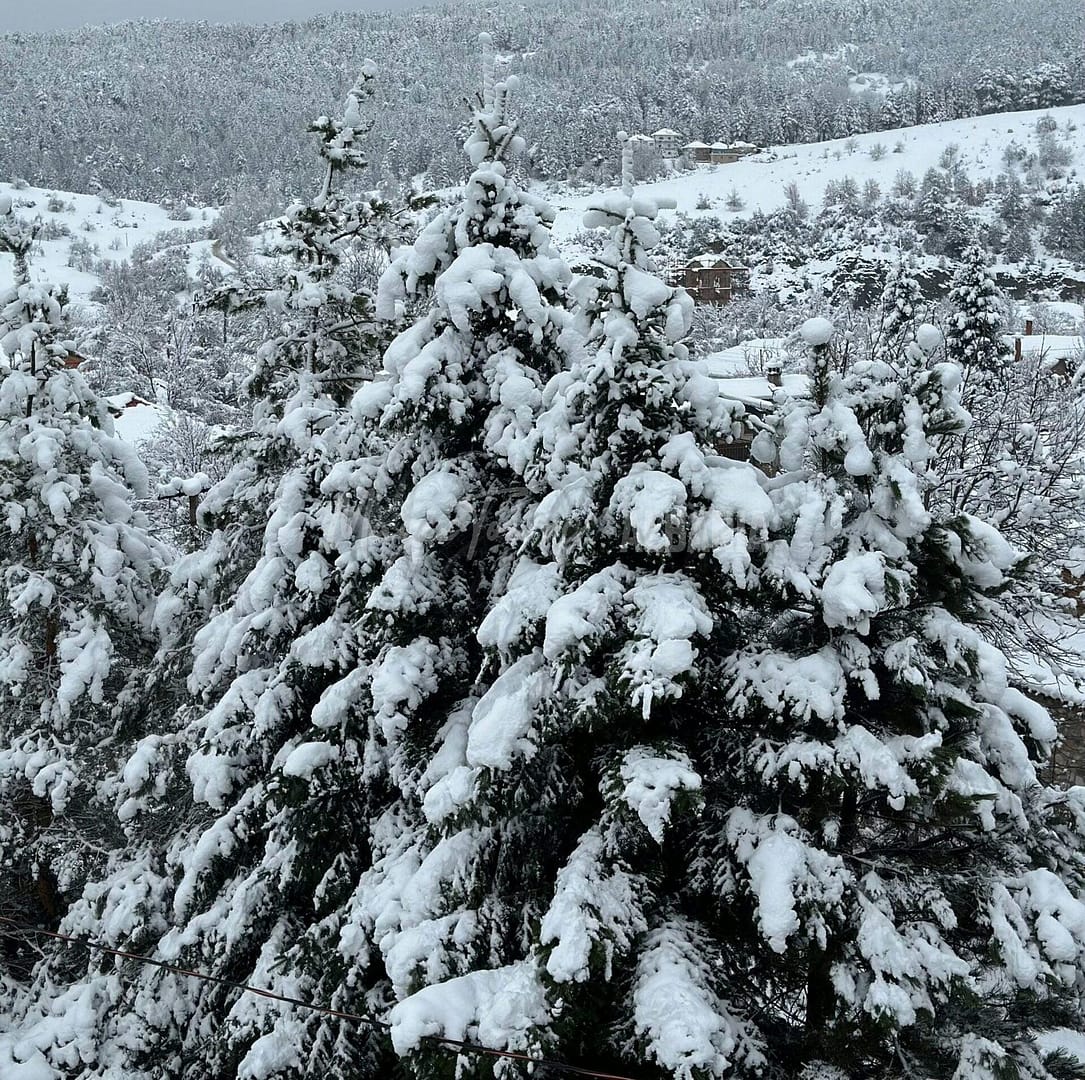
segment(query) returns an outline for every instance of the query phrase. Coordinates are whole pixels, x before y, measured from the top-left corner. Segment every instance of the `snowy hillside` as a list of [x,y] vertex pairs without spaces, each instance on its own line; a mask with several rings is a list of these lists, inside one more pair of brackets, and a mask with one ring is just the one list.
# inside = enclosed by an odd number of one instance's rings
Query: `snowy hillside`
[[[204,260],[211,260],[225,271],[231,266],[216,256],[215,243],[206,236],[219,211],[207,209],[179,214],[157,204],[124,199],[105,201],[97,195],[48,190],[20,185],[0,184],[0,197],[10,194],[16,214],[24,221],[38,223],[40,230],[29,259],[31,281],[68,287],[71,306],[72,328],[80,350],[97,361],[110,334],[108,324],[88,349],[80,339],[100,320],[99,307],[91,298],[102,282],[102,268],[129,260],[143,244],[158,254],[174,248],[184,249],[189,275],[194,278]],[[172,415],[166,385],[160,384],[162,401],[147,401],[133,394],[130,387],[140,385],[134,381],[121,393],[106,397],[115,419],[115,434],[137,447],[157,432],[164,420]],[[11,280],[13,256],[0,252],[0,282]]]
[[[1052,116],[1064,143],[1070,145],[1074,156],[1070,175],[1085,173],[1085,104],[1054,109],[987,115],[813,143],[773,147],[761,155],[728,165],[702,165],[638,187],[644,195],[675,200],[678,211],[693,217],[711,215],[725,219],[749,216],[753,211],[771,211],[785,204],[785,188],[794,182],[803,200],[816,210],[828,185],[851,177],[860,186],[873,179],[884,192],[889,190],[899,172],[908,171],[918,178],[937,165],[948,147],[959,146],[961,167],[974,179],[993,178],[1005,169],[1003,154],[1012,142],[1031,152],[1036,151],[1036,123],[1041,117]],[[560,208],[555,231],[560,242],[580,231],[582,214],[593,201],[593,196],[561,185],[546,189]],[[734,193],[744,208],[730,212],[726,206]]]
[[[11,195],[16,213],[24,221],[40,220],[42,230],[30,256],[31,280],[67,284],[75,308],[83,307],[100,281],[92,266],[100,260],[119,263],[130,257],[135,248],[150,241],[168,242],[168,233],[176,233],[176,243],[188,246],[193,270],[203,258],[214,258],[211,240],[203,238],[218,213],[215,209],[188,210],[185,218],[157,204],[124,199],[105,201],[97,195],[74,193],[0,183],[0,196]],[[0,282],[11,279],[12,256],[0,252]]]
[[[381,70],[381,116],[370,146],[369,182],[424,176],[423,186],[444,187],[462,180],[460,102],[471,95],[477,33],[494,29],[500,66],[522,77],[518,114],[529,142],[533,175],[562,180],[572,173],[590,182],[606,182],[593,166],[616,130],[678,129],[692,139],[741,139],[761,145],[829,138],[981,113],[1060,106],[1085,101],[1085,71],[1080,62],[1085,6],[1063,0],[697,0],[543,0],[530,4],[515,0],[449,0],[398,10],[345,12],[261,28],[163,21],[160,5],[144,4],[147,21],[40,35],[0,34],[0,64],[21,75],[0,85],[0,115],[10,119],[8,138],[0,130],[0,175],[71,190],[84,189],[92,176],[116,194],[134,198],[193,197],[218,205],[239,183],[303,191],[315,176],[302,124],[335,104],[360,58],[373,55]],[[212,138],[197,123],[175,123],[175,117],[215,119]],[[259,102],[259,120],[239,103]]]

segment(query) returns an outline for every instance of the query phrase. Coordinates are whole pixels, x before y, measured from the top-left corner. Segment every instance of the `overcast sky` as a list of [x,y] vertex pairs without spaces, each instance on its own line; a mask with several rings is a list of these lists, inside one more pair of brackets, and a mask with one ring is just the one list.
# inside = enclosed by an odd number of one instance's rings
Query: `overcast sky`
[[343,10],[358,11],[402,8],[416,5],[423,0],[40,0],[33,2],[18,0],[0,0],[0,33],[15,31],[30,32],[142,18],[164,18],[190,21],[205,20],[213,21],[274,22],[304,19],[318,13]]

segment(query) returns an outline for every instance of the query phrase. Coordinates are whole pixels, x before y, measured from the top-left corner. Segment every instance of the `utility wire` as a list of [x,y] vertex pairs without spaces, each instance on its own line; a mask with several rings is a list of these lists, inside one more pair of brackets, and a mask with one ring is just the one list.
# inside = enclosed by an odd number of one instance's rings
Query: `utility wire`
[[[24,942],[27,935],[38,935],[93,951],[155,967],[171,973],[256,995],[269,1000],[285,1003],[323,1015],[389,1031],[393,1025],[377,1018],[340,1010],[209,974],[185,968],[141,954],[113,948],[88,939],[70,936],[36,927],[24,926],[9,918],[0,916],[0,923],[13,928],[7,931],[0,929],[0,937]],[[602,1080],[635,1080],[630,1077],[598,1071],[550,1059],[535,1057],[522,1053],[491,1048],[478,1044],[436,1035],[421,1036],[421,1041],[464,1054],[522,1061],[536,1067]]]

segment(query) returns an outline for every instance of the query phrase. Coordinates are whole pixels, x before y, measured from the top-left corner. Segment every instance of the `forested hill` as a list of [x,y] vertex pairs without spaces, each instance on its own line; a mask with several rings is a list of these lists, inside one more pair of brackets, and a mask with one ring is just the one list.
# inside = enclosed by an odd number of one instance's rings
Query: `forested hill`
[[0,36],[0,66],[14,74],[0,89],[0,175],[81,192],[103,188],[125,197],[216,202],[245,182],[296,191],[312,160],[304,123],[336,105],[364,56],[373,56],[382,68],[385,103],[373,171],[388,184],[424,172],[432,185],[458,180],[462,162],[457,135],[465,117],[462,101],[476,80],[477,33],[491,29],[507,65],[525,76],[520,105],[524,132],[537,147],[530,165],[538,175],[560,178],[610,152],[617,128],[651,131],[666,124],[700,138],[740,138],[766,144],[811,140],[1012,108],[1042,108],[1085,100],[1085,65],[1078,46],[1085,33],[1085,6],[1063,0],[615,0],[505,0],[486,4],[464,1],[397,13],[343,14],[269,27],[143,22],[44,35]]

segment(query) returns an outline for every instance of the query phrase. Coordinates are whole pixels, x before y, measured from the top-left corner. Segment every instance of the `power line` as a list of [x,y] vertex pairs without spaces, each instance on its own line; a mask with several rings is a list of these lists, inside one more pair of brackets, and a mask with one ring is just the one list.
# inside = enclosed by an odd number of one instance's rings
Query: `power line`
[[[25,935],[37,935],[119,958],[130,960],[175,974],[256,995],[266,999],[284,1003],[324,1015],[388,1031],[392,1029],[392,1024],[377,1018],[340,1010],[176,965],[144,955],[110,947],[88,939],[66,935],[36,927],[25,926],[0,915],[0,921],[17,932],[0,930],[0,937],[25,942]],[[421,1036],[421,1041],[460,1053],[521,1061],[538,1067],[601,1080],[635,1080],[630,1077],[598,1071],[550,1059],[534,1057],[524,1053],[490,1048],[477,1044],[442,1036]]]

